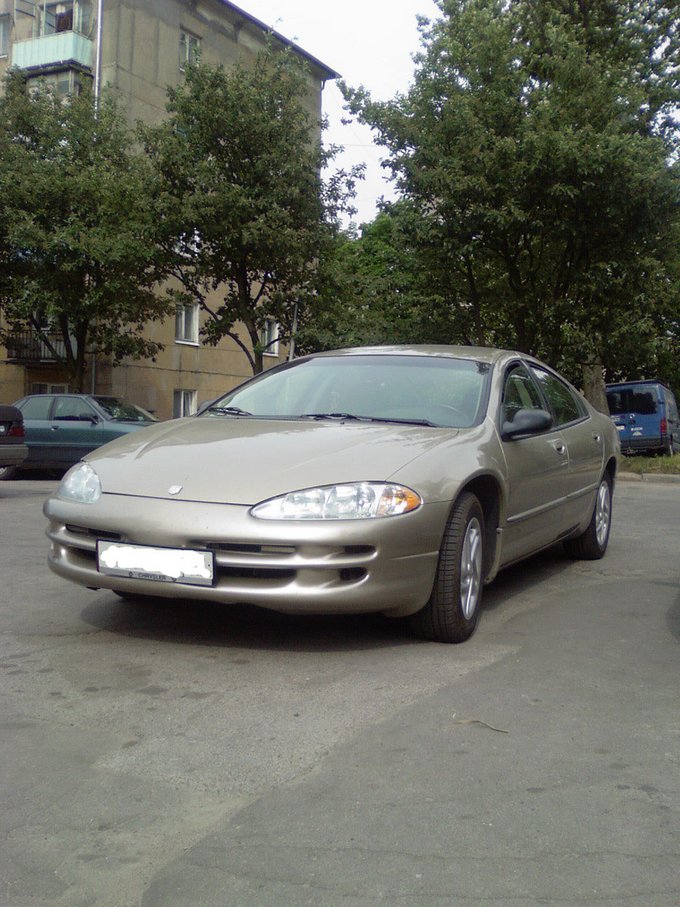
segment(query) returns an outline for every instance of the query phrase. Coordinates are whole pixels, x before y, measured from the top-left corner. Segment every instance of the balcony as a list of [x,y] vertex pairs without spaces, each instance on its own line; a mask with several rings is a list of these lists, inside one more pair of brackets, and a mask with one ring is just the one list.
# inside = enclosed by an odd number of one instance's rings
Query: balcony
[[40,337],[32,331],[14,333],[5,343],[7,356],[7,361],[23,364],[51,363],[58,362],[65,357],[65,345],[61,335],[51,334],[47,335],[52,346],[58,355],[54,354]]
[[94,56],[94,41],[74,31],[65,31],[57,33],[45,35],[13,43],[12,64],[24,70],[34,70],[43,68],[72,65],[92,69]]

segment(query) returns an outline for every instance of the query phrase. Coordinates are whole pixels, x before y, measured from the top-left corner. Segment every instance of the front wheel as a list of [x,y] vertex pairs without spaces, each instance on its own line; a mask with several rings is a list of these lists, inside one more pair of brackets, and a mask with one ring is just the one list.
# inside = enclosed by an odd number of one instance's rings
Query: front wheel
[[5,466],[0,468],[0,481],[5,481],[14,479],[17,475],[18,471],[16,466]]
[[568,554],[575,558],[587,560],[595,560],[603,557],[607,549],[611,527],[612,507],[612,479],[607,472],[600,483],[592,516],[587,529],[582,535],[564,542],[564,546]]
[[460,643],[468,639],[476,628],[479,617],[483,585],[484,541],[484,515],[477,496],[465,491],[456,502],[449,518],[442,542],[433,590],[426,606],[410,618],[411,626],[419,636],[436,642]]

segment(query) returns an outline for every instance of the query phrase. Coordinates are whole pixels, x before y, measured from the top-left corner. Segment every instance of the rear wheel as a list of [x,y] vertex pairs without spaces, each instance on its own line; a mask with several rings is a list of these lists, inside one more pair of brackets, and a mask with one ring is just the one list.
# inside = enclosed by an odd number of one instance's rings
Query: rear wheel
[[571,556],[579,559],[592,560],[600,559],[605,553],[607,548],[611,526],[612,508],[612,481],[610,475],[606,473],[600,483],[591,520],[587,529],[583,534],[575,538],[565,541],[564,546],[566,550]]
[[483,585],[484,543],[484,515],[480,504],[475,495],[465,491],[456,502],[450,515],[441,546],[435,581],[430,599],[425,607],[410,618],[410,625],[419,636],[438,642],[459,643],[468,639],[475,630],[479,617]]
[[9,480],[16,478],[18,472],[17,467],[13,466],[5,466],[0,468],[0,481],[4,481]]

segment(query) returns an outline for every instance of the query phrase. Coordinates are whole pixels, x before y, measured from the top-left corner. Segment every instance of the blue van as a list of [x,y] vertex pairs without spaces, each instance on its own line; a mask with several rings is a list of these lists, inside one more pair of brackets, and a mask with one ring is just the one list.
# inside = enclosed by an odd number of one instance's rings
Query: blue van
[[671,455],[675,452],[680,452],[680,423],[676,401],[672,391],[665,385],[656,381],[643,380],[609,384],[605,387],[611,418],[619,431],[622,453],[645,452],[653,452]]

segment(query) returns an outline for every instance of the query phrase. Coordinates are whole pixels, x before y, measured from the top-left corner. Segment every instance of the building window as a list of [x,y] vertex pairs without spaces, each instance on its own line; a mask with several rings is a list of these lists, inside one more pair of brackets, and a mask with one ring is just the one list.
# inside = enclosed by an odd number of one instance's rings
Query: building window
[[179,63],[180,71],[184,71],[188,64],[198,63],[200,56],[200,39],[186,31],[180,30],[179,53]]
[[9,41],[10,19],[10,15],[0,15],[0,56],[8,56]]
[[176,342],[185,343],[198,344],[198,305],[194,304],[180,304],[176,306],[175,333],[175,338]]
[[73,0],[63,0],[63,2],[57,2],[47,3],[39,7],[40,25],[40,33],[44,35],[72,31],[74,30],[74,4]]
[[82,80],[91,78],[84,74],[75,72],[74,70],[68,70],[39,76],[29,79],[29,85],[37,89],[46,88],[50,90],[55,97],[64,100],[71,97],[80,95],[82,88]]
[[197,392],[194,390],[176,389],[173,395],[173,418],[179,418],[191,415],[196,412],[197,406]]
[[267,319],[260,331],[260,341],[263,351],[263,355],[279,356],[279,324],[273,319]]
[[73,31],[90,37],[93,23],[93,13],[92,0],[60,0],[60,2],[50,2],[42,4],[38,7],[37,27],[39,35],[46,35]]
[[40,383],[32,382],[31,387],[30,394],[65,394],[69,393],[69,388],[67,384],[62,384]]

